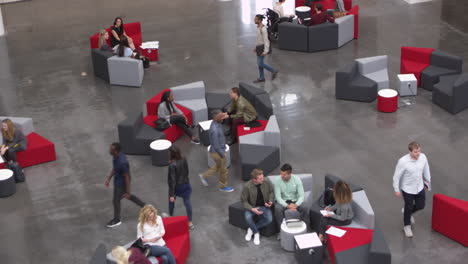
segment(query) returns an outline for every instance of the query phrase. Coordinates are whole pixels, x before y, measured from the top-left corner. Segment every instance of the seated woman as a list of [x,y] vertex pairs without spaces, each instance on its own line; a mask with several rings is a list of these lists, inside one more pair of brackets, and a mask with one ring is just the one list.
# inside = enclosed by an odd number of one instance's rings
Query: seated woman
[[18,129],[10,119],[4,119],[2,122],[2,128],[1,126],[3,140],[2,144],[0,148],[0,154],[4,160],[10,163],[16,162],[16,152],[25,150],[27,147],[27,139],[24,135],[20,129]]
[[132,38],[129,37],[126,33],[124,29],[124,24],[122,18],[118,17],[114,19],[114,21],[113,25],[111,29],[111,46],[114,47],[119,44],[122,37],[123,36],[127,37],[129,45],[129,47],[133,50],[135,50],[135,47]]
[[317,25],[325,23],[327,21],[331,22],[329,23],[334,23],[334,18],[330,16],[327,12],[323,12],[323,7],[321,3],[317,3],[315,6],[315,9],[316,13],[312,15],[311,20],[309,25]]
[[145,205],[140,212],[139,219],[139,223],[137,226],[137,238],[141,238],[142,242],[146,245],[150,246],[150,256],[160,257],[162,261],[162,264],[176,264],[175,259],[170,250],[166,246],[166,244],[162,237],[165,235],[165,229],[161,217],[157,215],[157,209],[150,205]]
[[291,14],[285,14],[282,4],[287,0],[277,0],[279,1],[275,3],[273,7],[273,10],[277,13],[278,13],[280,20],[280,22],[288,21],[292,22],[292,18],[295,16]]
[[139,249],[135,248],[132,247],[127,250],[123,247],[121,246],[117,246],[112,249],[111,253],[115,260],[116,260],[117,264],[151,264],[151,263],[143,254]]
[[107,43],[108,38],[109,40],[109,35],[107,31],[103,29],[101,31],[100,29],[99,37],[98,46],[100,50],[105,51],[112,51],[112,49]]
[[135,58],[136,53],[129,47],[128,39],[124,36],[122,36],[120,40],[120,43],[113,48],[114,52],[115,53],[120,57],[128,57]]
[[166,91],[163,95],[160,103],[158,107],[158,111],[157,113],[158,117],[166,119],[168,123],[172,125],[174,124],[179,127],[183,129],[186,135],[190,137],[192,143],[196,144],[200,144],[200,140],[196,139],[189,127],[187,121],[187,117],[183,113],[174,103],[174,97],[171,91]]
[[352,192],[348,184],[342,181],[335,182],[333,189],[333,196],[335,200],[336,204],[330,207],[326,207],[325,210],[330,212],[330,213],[322,217],[320,223],[319,229],[317,232],[321,241],[324,241],[324,236],[326,229],[327,225],[338,226],[344,226],[349,225],[352,221],[354,215],[351,203],[352,203]]

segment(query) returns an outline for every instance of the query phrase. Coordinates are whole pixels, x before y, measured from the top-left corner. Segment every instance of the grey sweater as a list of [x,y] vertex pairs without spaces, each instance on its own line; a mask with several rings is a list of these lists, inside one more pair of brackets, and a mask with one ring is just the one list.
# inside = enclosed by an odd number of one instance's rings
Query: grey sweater
[[354,215],[351,203],[346,203],[342,204],[336,203],[336,204],[331,207],[330,206],[330,211],[334,211],[335,215],[332,215],[331,218],[342,221],[350,220],[353,219]]
[[17,128],[14,133],[13,135],[13,139],[12,140],[8,140],[4,138],[2,143],[10,148],[14,148],[17,144],[21,149],[26,149],[27,145],[27,139],[21,131],[21,130]]
[[[163,102],[159,104],[157,114],[159,118],[163,118],[170,122],[170,117],[172,113],[167,109],[166,104],[167,103]],[[172,104],[176,113],[182,115],[183,115],[183,112],[178,108],[174,102]]]

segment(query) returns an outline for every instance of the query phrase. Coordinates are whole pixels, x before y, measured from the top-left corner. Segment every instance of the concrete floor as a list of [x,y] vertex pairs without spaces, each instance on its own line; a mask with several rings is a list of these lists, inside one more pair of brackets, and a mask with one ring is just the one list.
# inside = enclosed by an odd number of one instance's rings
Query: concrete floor
[[[204,79],[209,91],[226,91],[240,81],[250,81],[258,77],[252,50],[256,36],[252,19],[255,11],[272,3],[268,1],[243,0],[226,2],[211,0],[136,1],[84,0],[77,1],[44,0],[21,2],[2,6],[8,36],[0,38],[0,115],[33,117],[36,130],[56,144],[57,161],[25,169],[28,182],[18,185],[17,195],[0,201],[0,262],[5,264],[26,263],[85,263],[101,241],[109,248],[135,238],[138,208],[131,203],[123,202],[123,225],[113,229],[105,229],[105,223],[112,217],[111,190],[104,187],[104,180],[111,167],[111,158],[107,152],[108,144],[118,139],[116,126],[129,112],[138,111],[146,100],[164,88]],[[282,131],[283,159],[292,164],[295,172],[309,172],[314,174],[314,196],[318,197],[323,185],[323,174],[332,173],[365,187],[393,255],[393,263],[466,263],[468,252],[463,246],[431,230],[432,193],[441,193],[467,200],[468,110],[453,116],[431,103],[431,94],[420,89],[414,105],[402,108],[391,114],[377,113],[375,104],[340,101],[334,99],[334,73],[339,66],[355,58],[387,54],[392,88],[396,86],[396,75],[399,71],[400,45],[438,48],[463,57],[468,63],[468,26],[462,10],[466,10],[461,1],[434,1],[409,6],[402,0],[367,0],[360,4],[360,38],[339,49],[311,54],[274,50],[267,62],[281,70],[277,80],[261,85],[270,93]],[[237,152],[233,152],[233,166],[230,170],[230,182],[237,191],[228,194],[220,193],[213,185],[206,189],[201,186],[196,175],[206,169],[206,153],[203,147],[190,144],[185,137],[176,142],[188,157],[192,179],[195,230],[191,234],[192,249],[187,263],[294,263],[293,255],[282,250],[275,238],[263,238],[260,248],[244,241],[243,232],[227,223],[227,206],[239,198],[243,183],[240,179]],[[98,30],[111,24],[115,16],[122,16],[127,22],[142,21],[143,40],[159,40],[161,63],[146,70],[142,88],[116,87],[93,76],[88,38]],[[406,144],[418,139],[429,159],[433,178],[433,192],[428,195],[427,208],[416,216],[415,237],[407,240],[402,233],[401,200],[394,197],[391,186],[393,170],[398,158],[406,152]],[[166,168],[152,167],[148,156],[129,156],[133,175],[132,191],[145,201],[167,212]],[[179,201],[176,214],[184,214],[185,210]]]

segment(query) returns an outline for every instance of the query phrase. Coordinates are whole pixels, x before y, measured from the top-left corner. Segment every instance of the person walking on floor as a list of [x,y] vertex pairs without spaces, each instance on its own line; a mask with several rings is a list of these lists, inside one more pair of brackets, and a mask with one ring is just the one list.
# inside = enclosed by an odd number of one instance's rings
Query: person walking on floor
[[113,227],[117,226],[121,224],[120,216],[121,212],[121,199],[125,198],[133,202],[142,208],[146,204],[137,197],[131,193],[130,185],[131,181],[130,170],[128,161],[125,155],[121,151],[121,145],[115,142],[110,145],[110,153],[113,157],[113,168],[110,173],[105,182],[105,186],[108,187],[113,176],[114,178],[114,191],[113,196],[114,218],[108,222],[107,227]]
[[201,182],[204,186],[208,186],[208,183],[206,179],[212,175],[216,172],[219,174],[219,183],[218,181],[219,190],[225,192],[232,192],[235,190],[231,187],[227,186],[228,171],[226,167],[226,141],[223,128],[221,123],[225,114],[219,110],[215,110],[213,113],[213,121],[211,124],[209,132],[210,148],[210,157],[215,161],[215,165],[203,173],[199,175]]
[[[273,218],[271,208],[274,198],[274,191],[272,183],[264,177],[263,170],[259,169],[254,169],[251,174],[251,180],[244,185],[241,196],[241,202],[245,209],[245,219],[249,227],[245,238],[246,241],[250,241],[254,236],[254,245],[260,245],[260,235],[259,230],[271,223]],[[254,216],[258,216],[258,221],[254,222]]]
[[393,183],[394,193],[397,198],[403,196],[404,204],[403,212],[404,232],[407,237],[413,237],[411,225],[415,223],[413,214],[418,211],[424,209],[425,205],[425,190],[431,190],[431,178],[429,166],[427,158],[425,154],[421,153],[421,146],[416,142],[411,142],[408,146],[409,153],[399,159],[393,177]]
[[169,199],[169,215],[173,217],[176,197],[182,197],[186,210],[189,221],[189,228],[191,229],[195,228],[192,222],[192,213],[191,196],[192,190],[189,179],[189,170],[188,166],[187,161],[181,154],[180,150],[177,147],[173,146],[169,149],[170,153],[170,162],[168,172]]
[[257,54],[257,63],[259,71],[259,78],[252,82],[256,83],[265,82],[264,69],[269,70],[272,74],[271,80],[275,79],[278,73],[278,71],[264,62],[266,55],[271,53],[271,47],[269,39],[267,30],[263,23],[264,16],[260,14],[257,14],[254,19],[256,26],[257,24],[256,35],[256,47],[253,52]]

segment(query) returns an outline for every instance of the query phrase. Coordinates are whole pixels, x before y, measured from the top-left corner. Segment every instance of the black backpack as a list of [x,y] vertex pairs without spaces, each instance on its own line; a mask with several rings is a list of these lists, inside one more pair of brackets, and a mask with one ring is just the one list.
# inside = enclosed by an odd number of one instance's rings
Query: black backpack
[[320,199],[322,202],[323,203],[319,204],[322,208],[329,206],[331,206],[335,204],[335,200],[333,194],[333,188],[326,188],[323,194],[322,195],[321,199]]

